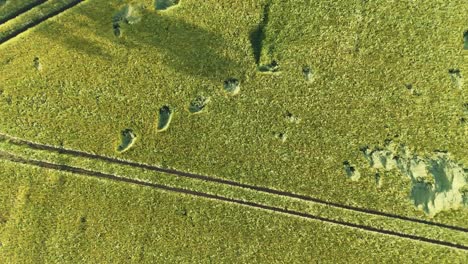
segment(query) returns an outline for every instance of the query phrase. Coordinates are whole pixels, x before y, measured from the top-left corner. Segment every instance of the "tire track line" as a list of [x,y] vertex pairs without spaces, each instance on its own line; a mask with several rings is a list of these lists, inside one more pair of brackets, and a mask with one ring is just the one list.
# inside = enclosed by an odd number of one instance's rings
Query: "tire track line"
[[71,2],[37,19],[32,20],[22,25],[21,27],[14,30],[0,39],[0,45],[13,38],[26,31],[31,28],[32,28],[49,19],[71,8],[84,1],[85,0],[75,0]]
[[28,11],[33,8],[46,2],[48,0],[38,0],[34,2],[22,7],[15,11],[2,18],[0,18],[0,25]]
[[306,201],[346,210],[373,215],[386,217],[406,221],[433,226],[459,231],[464,232],[468,232],[468,228],[461,227],[414,218],[373,210],[336,203],[327,201],[313,197],[264,187],[241,183],[229,180],[203,175],[180,171],[173,169],[162,168],[157,166],[98,155],[76,150],[55,147],[53,146],[36,143],[22,139],[15,138],[2,133],[0,133],[0,140],[6,141],[17,146],[27,146],[33,149],[55,152],[61,154],[66,154],[79,157],[103,161],[116,164],[152,171],[164,173],[182,177],[210,182],[247,189],[264,193]]
[[236,199],[191,190],[168,186],[160,184],[146,182],[114,175],[66,165],[62,165],[41,161],[27,159],[4,152],[0,150],[0,159],[7,160],[11,162],[38,167],[87,176],[92,178],[96,178],[137,185],[177,193],[195,196],[213,200],[236,204],[278,213],[309,219],[352,228],[374,233],[392,236],[431,244],[441,246],[468,251],[468,246],[450,242],[413,235],[372,227],[348,222],[330,219],[310,214],[282,208]]

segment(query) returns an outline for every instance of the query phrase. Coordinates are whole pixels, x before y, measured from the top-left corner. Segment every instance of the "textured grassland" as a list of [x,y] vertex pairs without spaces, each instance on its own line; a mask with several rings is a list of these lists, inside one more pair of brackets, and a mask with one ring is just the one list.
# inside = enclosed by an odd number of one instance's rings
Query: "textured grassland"
[[[191,171],[313,195],[325,199],[416,216],[424,215],[414,210],[408,199],[408,182],[397,176],[388,176],[383,190],[376,191],[372,172],[365,170],[366,163],[359,150],[363,145],[378,145],[389,138],[407,145],[423,154],[438,149],[449,150],[461,163],[468,164],[467,127],[459,123],[467,97],[465,90],[454,88],[447,71],[451,67],[466,72],[462,48],[462,36],[467,6],[464,1],[417,3],[406,1],[397,4],[367,3],[364,7],[360,1],[290,1],[272,1],[263,46],[262,60],[276,59],[282,68],[279,75],[258,74],[250,42],[250,34],[260,24],[265,1],[243,1],[233,5],[231,1],[206,1],[202,4],[188,0],[176,8],[163,12],[143,10],[140,23],[122,26],[123,37],[117,39],[112,32],[111,18],[124,6],[124,1],[94,1],[90,0],[3,45],[0,50],[2,61],[0,80],[2,93],[0,124],[3,132],[37,141]],[[174,107],[176,111],[168,131],[157,134],[155,130],[159,110],[164,104]],[[138,144],[121,156],[115,151],[120,139],[120,131],[130,127],[138,137]],[[363,180],[352,184],[346,179],[342,164],[344,160],[353,160],[363,171]],[[192,115],[187,109],[191,101],[199,94],[212,97],[206,114]],[[230,77],[239,78],[242,84],[240,95],[229,97],[223,92],[223,81]],[[314,83],[307,83],[302,76],[302,65],[310,65],[316,74]],[[440,219],[466,226],[466,211]],[[299,124],[291,123],[284,117],[287,110],[302,119]],[[418,97],[408,92],[406,83],[410,83],[422,94]],[[32,65],[33,57],[39,57],[43,70],[37,71]],[[284,143],[274,136],[278,133],[286,133],[288,139]]]
[[[448,69],[458,68],[464,77],[468,74],[467,51],[463,51],[463,33],[467,28],[468,4],[464,0],[444,1],[279,1],[185,0],[178,6],[163,12],[147,9],[140,12],[141,20],[134,24],[121,23],[121,38],[114,36],[112,19],[130,1],[87,1],[0,46],[0,130],[4,133],[40,142],[225,178],[237,181],[310,195],[322,199],[420,218],[427,218],[422,212],[414,209],[408,198],[410,183],[400,175],[388,173],[379,189],[374,182],[374,175],[360,151],[361,146],[381,146],[387,138],[406,145],[422,156],[438,149],[449,151],[458,162],[468,165],[468,127],[460,118],[468,118],[464,105],[468,102],[466,88],[454,87]],[[218,240],[212,240],[207,251],[219,256],[225,243],[221,241],[237,228],[246,228],[245,233],[258,232],[259,237],[248,241],[258,245],[258,251],[245,252],[254,248],[240,238],[232,244],[244,256],[298,258],[304,245],[309,245],[310,255],[318,254],[334,259],[346,250],[339,236],[363,239],[348,243],[358,263],[374,251],[358,252],[359,247],[397,251],[405,242],[345,230],[312,236],[329,227],[278,216],[271,225],[266,223],[273,218],[262,212],[248,211],[258,216],[257,220],[243,218],[243,212],[234,207],[217,205],[228,212],[217,212],[210,203],[187,198],[199,210],[213,210],[212,216],[221,235]],[[135,228],[141,231],[159,223],[170,231],[171,214],[163,211],[148,222],[137,215],[147,209],[155,210],[155,191],[77,181],[64,189],[59,196],[43,201],[43,211],[23,211],[33,220],[34,216],[47,215],[47,207],[76,199],[85,208],[85,199],[72,194],[71,189],[89,198],[88,206],[109,208],[98,212],[93,221],[108,219],[112,222],[112,212],[121,212],[113,231],[124,232],[126,241],[120,247],[137,245],[123,227],[125,222],[145,222]],[[155,237],[171,236],[163,233],[139,240],[158,241],[152,251],[176,254],[182,245],[198,253],[191,247],[209,239],[203,226],[187,237],[191,242],[166,245]],[[259,73],[251,42],[252,35],[262,22],[268,2],[268,21],[262,27],[259,64],[267,64],[276,59],[281,72],[273,74]],[[432,220],[467,227],[468,209],[439,214]],[[156,133],[159,110],[165,104],[176,110],[167,131]],[[131,129],[138,138],[130,149],[121,154],[117,152],[123,129]],[[25,234],[23,245],[29,245],[27,235],[47,237],[48,232],[55,232],[57,241],[65,238],[61,230],[41,231],[42,223],[36,223]],[[210,97],[204,113],[193,115],[188,108],[196,96]],[[361,171],[361,179],[355,183],[348,179],[342,165],[348,159]],[[240,79],[240,93],[232,97],[224,91],[222,82],[231,77]],[[275,238],[298,247],[291,249],[291,255],[270,256],[286,249],[274,247]],[[402,250],[401,258],[436,256],[429,247],[418,253]],[[34,170],[20,175],[9,183],[2,181],[2,189],[19,189],[22,175],[33,175]],[[232,216],[231,230],[221,229],[222,215]],[[305,81],[302,70],[307,65],[313,72],[313,81]],[[117,201],[127,201],[125,191],[135,196],[135,204],[120,205]],[[166,210],[179,197],[158,200]],[[294,220],[298,229],[291,238],[284,235]],[[80,214],[71,201],[67,208],[77,216],[69,221],[79,221]],[[279,237],[262,234],[272,226],[279,229]],[[98,246],[109,248],[117,246],[110,238]],[[287,113],[291,114],[301,122],[292,122]],[[37,56],[42,70],[33,65]],[[49,190],[30,186],[39,193]],[[378,256],[391,259],[395,253]],[[8,174],[12,165],[0,170]],[[32,182],[39,183],[45,180],[30,178]],[[237,217],[246,221],[237,226]],[[408,83],[418,92],[408,91]],[[296,244],[297,239],[305,239],[302,245]],[[259,227],[250,225],[256,221],[262,223]],[[182,236],[185,226],[176,230]],[[41,200],[31,199],[33,205]],[[73,253],[63,253],[66,258]]]
[[[12,144],[2,139],[0,143],[0,158],[17,157],[12,160],[23,159],[46,162],[50,164],[61,164],[54,169],[70,170],[74,171],[81,177],[109,177],[104,175],[99,176],[96,172],[146,183],[160,184],[186,190],[190,190],[207,194],[212,194],[230,199],[246,201],[257,203],[249,206],[259,208],[258,204],[283,209],[287,209],[297,212],[312,215],[315,221],[319,217],[321,222],[328,225],[331,221],[339,221],[341,226],[347,223],[360,225],[351,228],[370,231],[368,227],[379,229],[380,235],[387,230],[399,233],[394,235],[398,236],[402,234],[415,235],[419,238],[413,238],[416,243],[421,238],[435,239],[465,246],[468,242],[467,235],[459,230],[428,223],[423,223],[409,219],[401,219],[397,216],[385,216],[369,212],[363,212],[355,209],[349,210],[324,202],[295,198],[285,195],[281,195],[224,184],[211,181],[204,181],[172,172],[163,173],[159,170],[152,169],[105,160],[94,157],[78,156],[74,154],[47,150],[34,149],[23,145]],[[72,168],[81,168],[89,172],[80,172]],[[239,203],[231,200],[231,203],[237,204]],[[39,165],[35,162],[30,164]],[[273,212],[270,207],[269,211]]]
[[34,5],[29,5],[25,7],[25,9],[18,13],[18,15],[13,19],[8,20],[8,21],[0,26],[0,44],[16,36],[26,30],[36,25],[53,14],[57,14],[61,11],[63,7],[75,2],[76,3],[81,0],[50,0],[48,1],[43,1],[43,3],[39,2]]
[[14,0],[10,0],[6,1],[4,0],[0,0],[0,23],[15,16],[20,14],[21,11],[28,7],[33,6],[42,2],[44,2],[44,0],[20,0],[22,1]]
[[323,260],[332,263],[365,263],[378,259],[382,262],[429,262],[436,256],[438,263],[463,263],[467,256],[462,251],[430,246],[384,236],[379,236],[340,227],[323,225],[319,223],[241,207],[158,191],[146,188],[132,187],[123,184],[79,178],[69,174],[18,166],[1,160],[0,182],[2,186],[11,186],[0,193],[1,209],[0,262],[5,263],[198,263],[305,263]]

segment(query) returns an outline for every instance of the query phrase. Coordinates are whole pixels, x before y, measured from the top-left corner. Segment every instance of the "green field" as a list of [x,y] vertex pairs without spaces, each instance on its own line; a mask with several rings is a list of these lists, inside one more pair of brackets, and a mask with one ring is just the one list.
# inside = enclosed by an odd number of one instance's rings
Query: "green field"
[[9,20],[22,13],[26,10],[37,5],[42,3],[46,1],[44,0],[24,0],[18,1],[4,0],[0,0],[0,24],[1,24]]
[[[50,0],[0,24],[0,179],[1,195],[0,262],[5,263],[265,263],[326,263],[415,262],[463,263],[468,260],[468,85],[464,77],[468,74],[468,3],[462,0],[444,1],[403,1],[209,0],[205,1],[97,0]],[[70,167],[280,208],[325,219],[320,220],[228,202],[82,176],[79,171],[66,172]],[[0,19],[35,1],[0,2]],[[201,175],[208,179],[180,176],[178,172]],[[51,163],[59,166],[47,169],[39,167]],[[165,174],[151,168],[174,171]],[[78,152],[60,152],[54,147]],[[94,153],[95,158],[78,153]],[[462,247],[443,246],[445,242]]]
[[318,222],[308,221],[222,203],[200,200],[144,188],[135,188],[103,181],[82,179],[69,174],[24,167],[19,168],[13,164],[2,162],[1,185],[12,186],[0,195],[2,207],[2,223],[1,227],[3,244],[0,257],[2,263],[185,263],[252,263],[265,262],[310,263],[321,259],[335,263],[363,263],[378,259],[384,262],[410,262],[414,261],[430,262],[434,257],[441,263],[462,263],[466,258],[466,252],[422,244],[415,246],[411,241],[353,231],[352,229],[324,225]]

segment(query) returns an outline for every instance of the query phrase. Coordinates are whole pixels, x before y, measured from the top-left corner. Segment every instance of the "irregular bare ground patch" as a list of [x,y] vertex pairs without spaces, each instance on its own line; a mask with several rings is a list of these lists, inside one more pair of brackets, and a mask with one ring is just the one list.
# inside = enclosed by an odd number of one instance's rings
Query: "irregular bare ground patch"
[[390,142],[383,148],[377,148],[373,149],[365,148],[363,152],[371,167],[377,171],[378,175],[386,171],[398,171],[403,175],[410,178],[412,186],[410,194],[410,198],[418,209],[422,210],[431,217],[442,211],[467,207],[468,203],[468,169],[458,162],[447,152],[438,151],[424,156],[411,152],[407,146],[394,144]]

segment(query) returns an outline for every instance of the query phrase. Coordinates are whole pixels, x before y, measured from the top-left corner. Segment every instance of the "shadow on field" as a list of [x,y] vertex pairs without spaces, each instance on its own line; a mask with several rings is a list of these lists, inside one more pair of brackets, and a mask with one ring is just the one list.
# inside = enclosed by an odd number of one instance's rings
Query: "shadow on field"
[[[242,72],[239,63],[222,54],[229,42],[219,35],[161,12],[152,12],[144,10],[140,22],[133,24],[128,24],[124,21],[120,22],[121,37],[115,36],[112,21],[114,14],[109,12],[107,18],[102,18],[102,10],[88,8],[89,12],[83,12],[79,14],[85,16],[90,21],[96,21],[98,28],[81,23],[71,27],[79,27],[81,32],[88,30],[100,38],[105,38],[128,49],[142,50],[142,57],[147,58],[153,56],[153,52],[157,52],[154,63],[162,63],[177,71],[189,75],[216,80],[224,80],[232,74],[238,74]],[[93,56],[100,56],[112,60],[108,50],[82,36],[75,34],[68,29],[56,22],[49,21],[48,23],[55,23],[46,30],[41,30],[42,34],[54,42],[58,41],[67,48]],[[163,57],[164,61],[156,61]]]
[[48,21],[49,25],[48,26],[47,31],[38,31],[44,36],[50,39],[51,42],[58,42],[68,51],[73,51],[77,52],[84,53],[91,56],[95,56],[110,60],[112,59],[111,55],[102,47],[98,44],[84,37],[79,35],[72,32],[67,28],[63,25],[55,21]]

